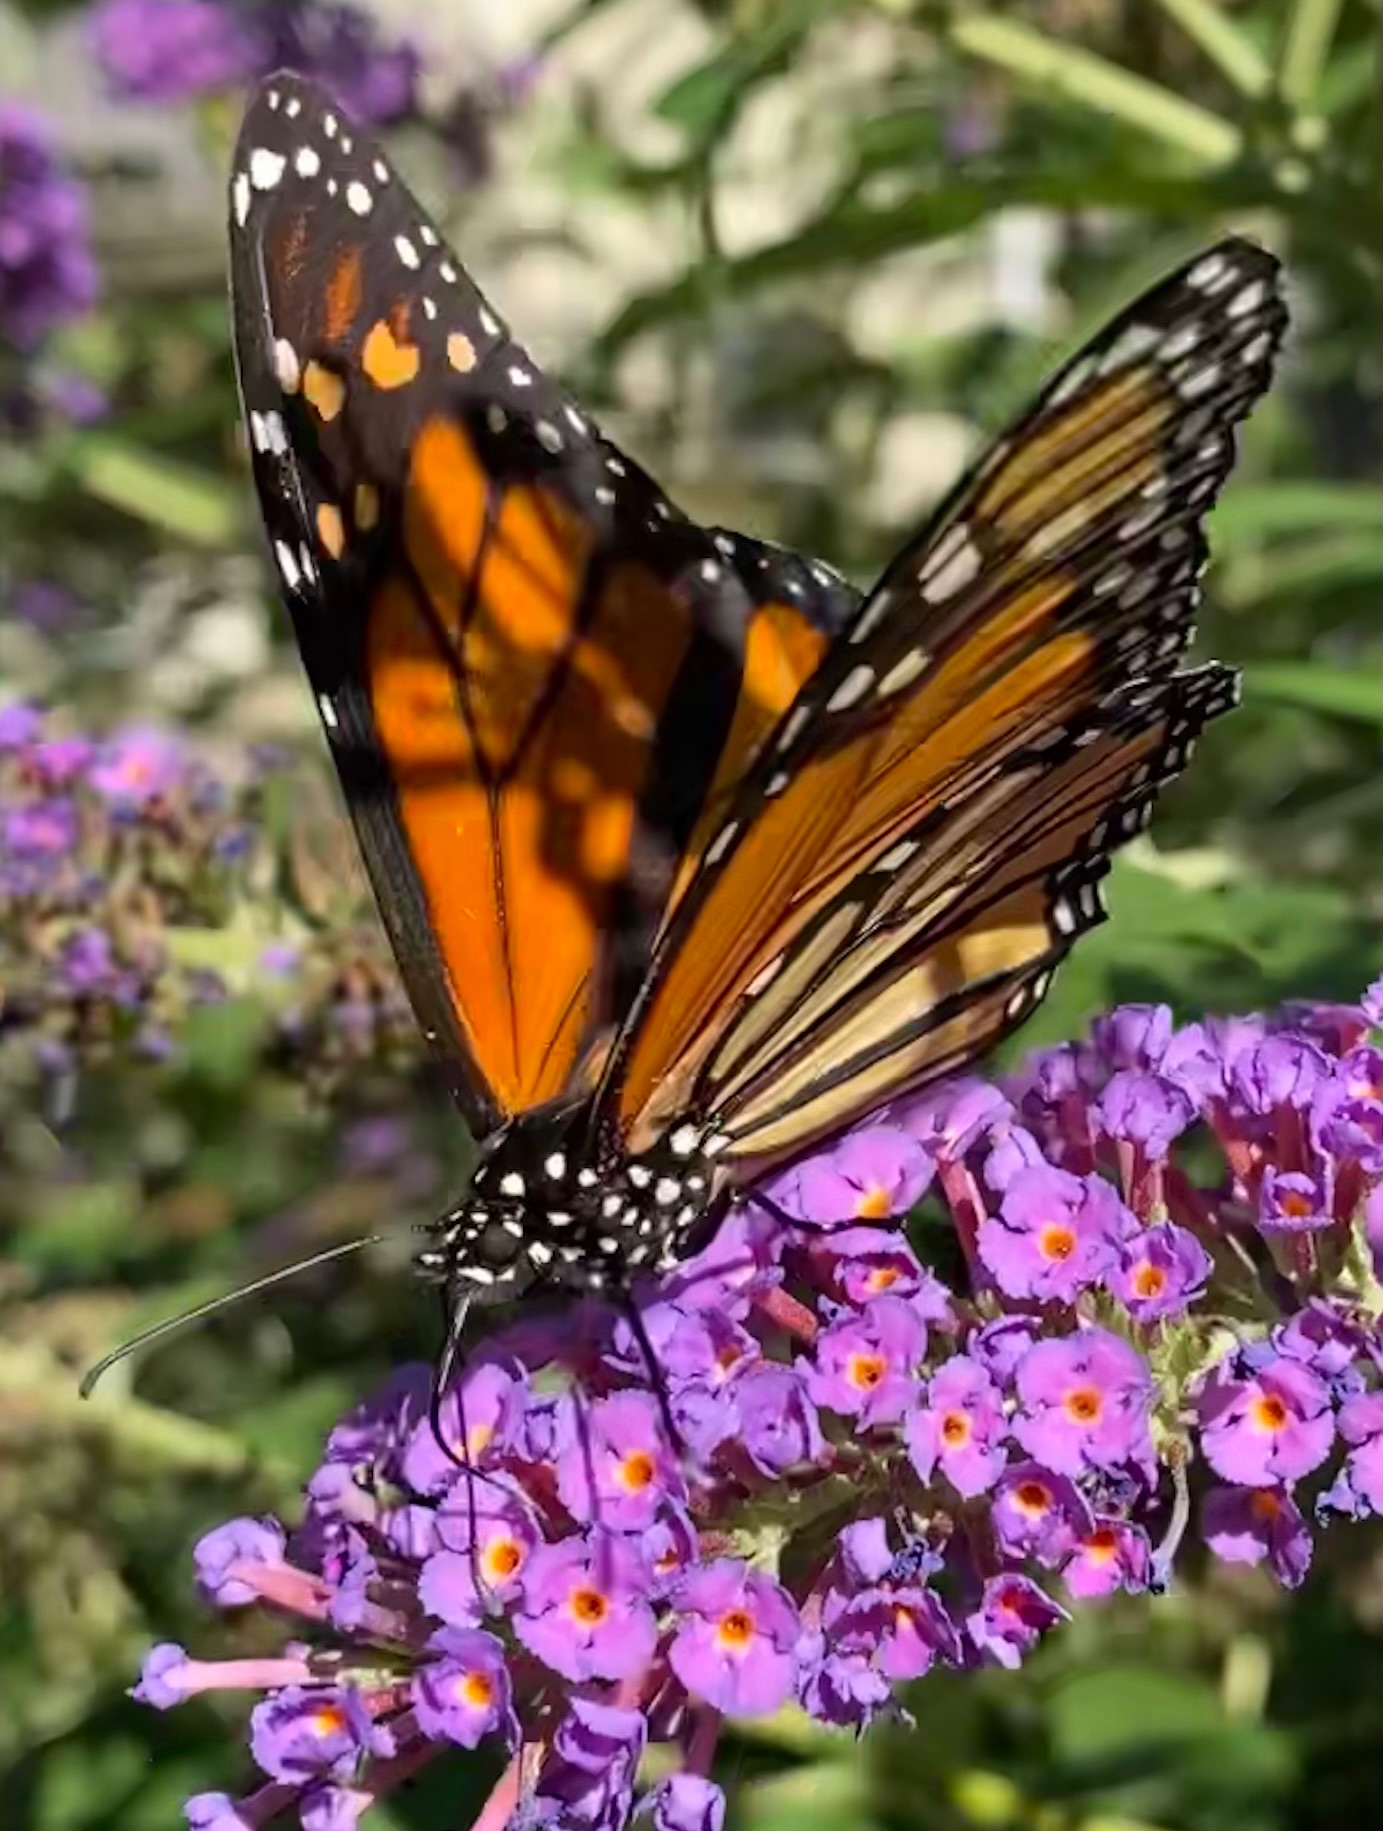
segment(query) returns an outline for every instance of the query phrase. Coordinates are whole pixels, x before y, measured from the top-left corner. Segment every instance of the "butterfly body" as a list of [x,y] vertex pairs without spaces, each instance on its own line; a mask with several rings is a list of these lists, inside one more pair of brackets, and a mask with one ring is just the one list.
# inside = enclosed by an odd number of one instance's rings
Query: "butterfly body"
[[1152,288],[1068,362],[863,596],[815,560],[689,520],[513,340],[383,155],[310,83],[271,77],[246,113],[230,181],[234,333],[252,465],[271,553],[381,911],[424,1035],[481,1150],[471,1189],[433,1226],[421,1269],[465,1297],[515,1296],[533,1283],[612,1292],[684,1255],[752,1180],[935,1078],[967,1067],[1021,1024],[1080,934],[1101,918],[1099,887],[1114,849],[1142,827],[1206,723],[1235,703],[1237,676],[1216,664],[1183,669],[1206,552],[1203,519],[1232,466],[1235,428],[1267,385],[1286,321],[1274,258],[1232,237]]
[[536,1284],[584,1292],[619,1291],[639,1272],[663,1273],[680,1261],[723,1203],[724,1183],[715,1170],[715,1131],[687,1121],[647,1154],[631,1155],[613,1138],[593,1135],[589,1105],[561,1105],[521,1115],[488,1140],[463,1199],[427,1229],[431,1239],[416,1260],[424,1274],[480,1303],[509,1301]]

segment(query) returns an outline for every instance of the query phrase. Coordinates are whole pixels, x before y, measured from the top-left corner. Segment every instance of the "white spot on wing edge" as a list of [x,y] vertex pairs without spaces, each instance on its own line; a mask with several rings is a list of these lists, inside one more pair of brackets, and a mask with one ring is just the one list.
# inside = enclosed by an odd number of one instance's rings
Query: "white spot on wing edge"
[[298,175],[304,178],[314,178],[321,170],[321,157],[312,145],[303,145],[297,149],[294,158],[294,168]]
[[875,681],[874,668],[860,662],[849,671],[826,702],[827,713],[847,710],[859,703],[870,691]]
[[373,199],[368,187],[358,180],[354,180],[346,187],[346,202],[353,212],[361,216],[369,214],[373,207]]
[[255,189],[266,191],[271,190],[279,183],[286,165],[286,158],[268,148],[256,148],[251,152],[248,169],[250,182]]
[[237,225],[243,228],[247,222],[252,200],[251,184],[247,173],[241,172],[234,177],[232,189],[233,207]]

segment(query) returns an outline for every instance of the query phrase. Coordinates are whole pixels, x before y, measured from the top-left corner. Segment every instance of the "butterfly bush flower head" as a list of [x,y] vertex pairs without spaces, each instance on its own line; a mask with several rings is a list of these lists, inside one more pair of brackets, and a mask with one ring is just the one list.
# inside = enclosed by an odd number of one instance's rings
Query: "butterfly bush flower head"
[[[1304,1579],[1319,1532],[1383,1511],[1383,1350],[1369,1229],[1378,1201],[1369,1010],[1340,1006],[1178,1027],[1160,1006],[1112,1010],[1085,1041],[1040,1054],[1003,1085],[970,1077],[930,1089],[770,1182],[765,1205],[736,1208],[699,1255],[634,1292],[654,1366],[625,1314],[590,1301],[521,1317],[480,1344],[441,1408],[444,1450],[428,1422],[428,1369],[406,1369],[332,1431],[297,1524],[246,1518],[209,1533],[196,1550],[198,1587],[215,1607],[269,1609],[295,1625],[280,1652],[220,1661],[165,1644],[151,1652],[135,1694],[158,1709],[219,1686],[261,1692],[248,1737],[259,1779],[237,1798],[200,1794],[186,1808],[192,1826],[259,1826],[290,1810],[309,1828],[351,1822],[427,1762],[490,1743],[509,1763],[478,1823],[718,1831],[726,1806],[711,1772],[721,1720],[795,1705],[823,1723],[858,1730],[898,1712],[894,1687],[940,1666],[1018,1666],[1076,1610],[1173,1583],[1185,1520],[1215,1558],[1260,1566],[1288,1588]],[[1295,1178],[1309,1179],[1310,1226],[1281,1224]],[[962,1256],[943,1280],[927,1247],[950,1233]],[[640,1794],[639,1762],[650,1745],[666,1744],[656,1783]]]
[[27,356],[58,328],[88,310],[98,293],[98,275],[90,244],[86,196],[80,185],[63,173],[55,153],[52,128],[41,113],[15,102],[0,100],[0,351],[6,343]]

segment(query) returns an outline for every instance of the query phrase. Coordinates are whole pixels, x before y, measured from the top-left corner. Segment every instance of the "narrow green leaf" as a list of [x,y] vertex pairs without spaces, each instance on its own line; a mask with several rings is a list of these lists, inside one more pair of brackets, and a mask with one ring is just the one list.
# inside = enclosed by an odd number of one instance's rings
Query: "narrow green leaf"
[[1249,701],[1264,700],[1328,714],[1335,717],[1376,726],[1383,725],[1383,686],[1377,666],[1357,669],[1321,663],[1261,663],[1248,669],[1245,694]]
[[1383,499],[1375,485],[1303,480],[1236,484],[1215,510],[1211,523],[1212,542],[1218,552],[1242,541],[1345,529],[1383,531]]
[[1158,0],[1162,8],[1219,68],[1242,94],[1257,99],[1267,93],[1272,83],[1272,72],[1267,60],[1252,41],[1214,0]]
[[231,545],[240,524],[237,490],[229,483],[111,435],[100,434],[75,441],[69,460],[78,482],[96,499],[199,547],[216,548]]
[[1286,101],[1300,107],[1312,100],[1326,64],[1342,8],[1342,0],[1297,0],[1284,41],[1278,75],[1279,90]]
[[1241,129],[1208,110],[1079,47],[1062,44],[1015,20],[982,15],[957,19],[950,27],[951,40],[963,51],[997,65],[1030,82],[1111,117],[1173,145],[1210,169],[1232,164],[1243,150]]

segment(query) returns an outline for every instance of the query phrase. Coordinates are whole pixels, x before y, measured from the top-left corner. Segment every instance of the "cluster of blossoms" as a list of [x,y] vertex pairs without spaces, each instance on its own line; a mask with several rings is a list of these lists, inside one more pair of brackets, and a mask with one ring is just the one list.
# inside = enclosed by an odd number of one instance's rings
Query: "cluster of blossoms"
[[[160,1060],[175,1050],[178,1028],[189,1008],[225,997],[227,983],[199,957],[198,941],[226,942],[253,898],[260,916],[274,916],[272,893],[283,871],[272,853],[261,814],[267,771],[253,759],[240,782],[230,783],[171,733],[134,727],[100,739],[54,730],[46,714],[20,701],[0,707],[0,1050],[56,1089],[60,1105],[77,1072],[105,1059],[115,1046]],[[295,1067],[329,1080],[348,1066],[382,1060],[394,1063],[417,1049],[412,1025],[378,936],[316,932],[300,924],[298,942],[257,942],[235,976],[276,1011],[268,1047]]]
[[115,0],[100,0],[88,18],[93,53],[113,94],[128,100],[177,102],[243,86],[284,66],[326,82],[343,106],[359,120],[375,125],[394,124],[416,113],[420,59],[416,47],[405,40],[385,41],[369,12],[357,5],[309,0]]
[[[937,1665],[1014,1667],[1077,1603],[1165,1587],[1188,1525],[1219,1559],[1265,1566],[1286,1586],[1300,1583],[1322,1526],[1383,1511],[1383,1390],[1378,1267],[1382,1168],[1378,988],[1362,1004],[1174,1027],[1165,1008],[1120,1007],[1097,1023],[1091,1041],[1040,1054],[1011,1085],[968,1078],[929,1089],[772,1181],[677,1272],[632,1294],[641,1320],[585,1302],[554,1319],[537,1310],[482,1343],[431,1419],[428,1370],[409,1367],[332,1431],[294,1531],[271,1519],[238,1519],[208,1534],[195,1552],[201,1594],[230,1610],[258,1603],[299,1624],[280,1656],[209,1663],[167,1643],[151,1652],[135,1695],[161,1709],[214,1687],[260,1690],[249,1741],[264,1782],[242,1799],[204,1792],[187,1803],[196,1831],[245,1831],[290,1810],[309,1831],[342,1831],[424,1762],[493,1737],[511,1757],[474,1830],[620,1831],[635,1817],[661,1831],[720,1831],[726,1803],[710,1772],[721,1720],[796,1705],[820,1721],[859,1730],[895,1709],[894,1686]],[[637,1796],[640,1761],[651,1743],[667,1744],[677,1770]],[[928,1263],[930,1239],[955,1261],[948,1282]]]
[[32,352],[58,327],[87,310],[97,294],[98,275],[90,244],[85,194],[80,184],[65,174],[55,154],[50,126],[40,113],[15,102],[0,100],[0,346],[8,344],[23,356]]

